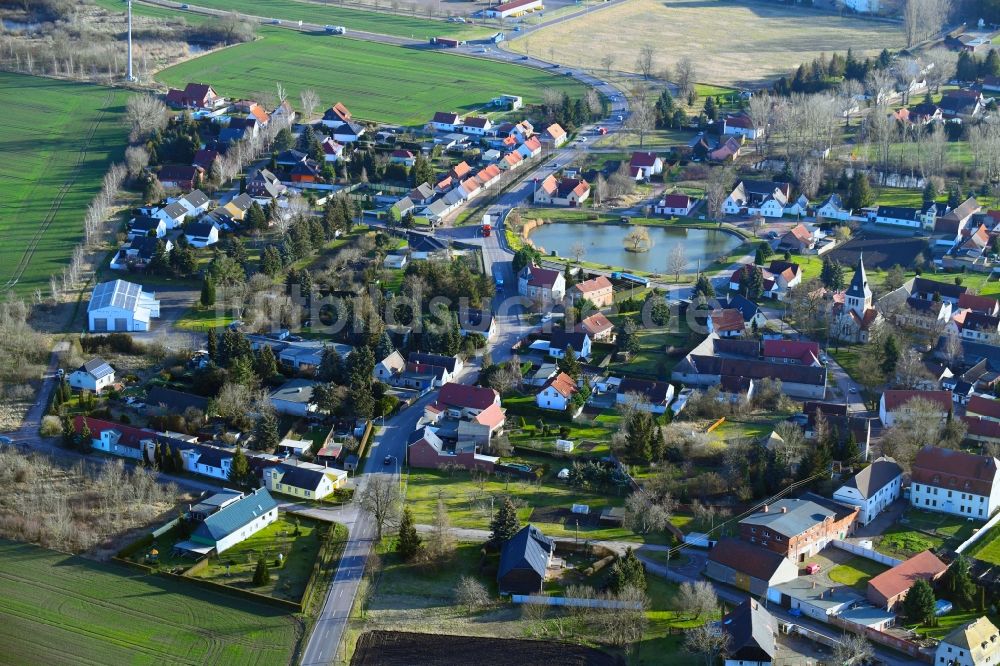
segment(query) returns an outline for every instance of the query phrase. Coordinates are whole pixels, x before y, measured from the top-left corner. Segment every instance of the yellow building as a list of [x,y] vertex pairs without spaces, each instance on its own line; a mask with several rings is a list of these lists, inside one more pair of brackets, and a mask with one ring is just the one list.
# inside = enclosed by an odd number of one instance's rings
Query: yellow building
[[264,475],[265,487],[270,491],[308,500],[318,500],[323,499],[331,494],[337,489],[344,487],[347,481],[347,471],[308,463],[289,464],[283,463],[265,470]]

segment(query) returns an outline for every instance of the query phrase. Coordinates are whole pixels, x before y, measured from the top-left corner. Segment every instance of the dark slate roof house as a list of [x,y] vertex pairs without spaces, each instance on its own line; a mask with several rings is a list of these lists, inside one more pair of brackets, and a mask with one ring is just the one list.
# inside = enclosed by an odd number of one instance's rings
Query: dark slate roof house
[[502,549],[497,578],[501,594],[536,594],[541,591],[547,568],[555,548],[553,540],[547,537],[537,528],[531,525],[527,525],[505,543]]

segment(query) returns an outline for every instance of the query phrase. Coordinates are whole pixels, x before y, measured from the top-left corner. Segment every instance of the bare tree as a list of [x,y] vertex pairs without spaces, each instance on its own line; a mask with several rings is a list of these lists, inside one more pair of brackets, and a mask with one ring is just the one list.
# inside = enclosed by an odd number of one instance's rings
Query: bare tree
[[684,640],[684,650],[692,654],[699,655],[703,658],[705,666],[714,666],[721,655],[725,654],[729,647],[730,639],[726,632],[706,624],[687,631]]
[[882,449],[884,454],[894,458],[905,470],[909,470],[918,451],[928,442],[934,442],[936,446],[947,448],[955,448],[964,436],[964,423],[958,419],[949,419],[942,417],[942,406],[919,397],[911,400],[892,412],[893,424],[883,432]]
[[310,121],[314,113],[320,102],[318,93],[313,88],[308,88],[300,91],[300,99],[303,115],[303,120],[306,122]]
[[394,520],[399,511],[401,500],[397,483],[392,477],[380,473],[369,477],[359,497],[359,503],[362,509],[372,516],[376,524],[376,540],[381,542],[384,526]]
[[627,129],[638,136],[640,148],[644,147],[644,140],[647,134],[654,128],[655,118],[655,112],[653,106],[648,100],[643,97],[642,99],[635,99],[632,104],[628,118],[626,120],[626,125]]
[[723,211],[722,208],[725,201],[732,189],[733,174],[729,167],[714,169],[706,187],[705,196],[707,218],[713,220],[721,220]]
[[574,258],[577,264],[581,262],[583,258],[586,254],[586,245],[581,242],[576,242],[571,246],[570,251],[571,254]]
[[588,110],[593,116],[596,116],[602,112],[603,108],[600,97],[596,90],[593,88],[588,88],[585,98],[585,102]]
[[607,75],[610,75],[613,66],[615,61],[615,57],[612,53],[608,52],[601,57],[600,63],[603,69],[605,69]]
[[923,53],[923,58],[926,64],[926,73],[928,85],[934,88],[937,93],[942,85],[951,80],[955,74],[958,57],[956,52],[944,47],[936,47]]
[[748,104],[748,114],[756,131],[754,142],[757,153],[762,157],[767,157],[767,139],[773,120],[773,110],[774,106],[772,98],[765,92],[760,92],[752,96]]
[[687,265],[686,253],[682,244],[677,242],[671,249],[668,254],[667,261],[667,272],[674,275],[675,282],[679,281],[681,272],[682,273]]
[[652,240],[646,227],[639,226],[634,228],[625,236],[624,241],[626,250],[633,252],[645,252],[650,250],[652,246]]
[[656,50],[652,44],[646,44],[640,47],[637,57],[636,66],[645,79],[649,79],[652,72]]
[[426,548],[429,556],[434,562],[439,563],[449,561],[455,550],[455,544],[447,509],[443,499],[439,498],[437,504],[432,531],[426,542]]
[[906,0],[903,12],[903,22],[902,26],[908,48],[935,35],[941,30],[948,15],[950,7],[947,0]]
[[644,491],[637,491],[630,494],[626,501],[624,524],[628,529],[640,534],[646,534],[664,529],[676,504],[668,495],[664,500],[659,500],[654,496]]
[[594,634],[602,636],[609,644],[621,647],[631,646],[638,642],[642,637],[648,624],[647,609],[650,601],[643,591],[633,587],[629,587],[616,594],[608,592],[598,596],[599,599],[621,603],[621,607],[589,611]]
[[689,614],[692,618],[697,620],[709,616],[718,609],[718,600],[714,588],[710,582],[698,581],[681,583],[677,603],[680,610]]
[[851,666],[868,663],[874,658],[874,649],[870,642],[863,636],[851,633],[845,633],[839,642],[834,646],[833,659],[836,666]]
[[131,128],[129,140],[134,143],[142,141],[154,132],[165,127],[169,119],[167,107],[159,98],[149,94],[137,94],[130,97],[126,104],[126,118]]
[[677,63],[674,68],[675,83],[678,87],[679,94],[684,97],[693,90],[696,77],[697,76],[694,64],[689,57],[683,57]]
[[470,614],[471,613],[490,604],[491,598],[485,585],[478,580],[470,576],[462,576],[457,585],[455,591],[455,599],[458,604],[464,606]]
[[150,157],[148,151],[142,146],[129,146],[125,152],[125,162],[130,177],[135,178],[141,175],[146,167],[148,166]]

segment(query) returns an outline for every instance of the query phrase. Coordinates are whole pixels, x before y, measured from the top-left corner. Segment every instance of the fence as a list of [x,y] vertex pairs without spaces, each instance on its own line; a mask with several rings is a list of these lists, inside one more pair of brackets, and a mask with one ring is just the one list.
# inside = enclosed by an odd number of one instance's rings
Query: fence
[[838,540],[834,540],[830,543],[835,547],[840,549],[890,567],[899,566],[903,561],[857,545]]
[[626,609],[641,610],[642,606],[640,602],[633,602],[613,600],[557,597],[526,595],[515,595],[511,595],[512,602],[518,604],[546,605],[553,606],[598,608],[613,609]]
[[998,511],[977,531],[964,542],[955,549],[956,554],[964,553],[967,549],[986,535],[1000,520],[1000,511]]
[[873,642],[893,649],[924,662],[933,663],[934,659],[933,654],[922,650],[920,646],[912,642],[877,630],[873,628],[843,619],[836,615],[832,615],[828,617],[831,624],[862,636]]

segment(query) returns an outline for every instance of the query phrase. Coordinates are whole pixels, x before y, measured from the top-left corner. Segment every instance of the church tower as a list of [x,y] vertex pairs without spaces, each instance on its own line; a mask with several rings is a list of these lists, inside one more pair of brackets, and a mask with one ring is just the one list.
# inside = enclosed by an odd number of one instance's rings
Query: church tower
[[856,313],[858,317],[863,318],[866,311],[872,307],[872,292],[869,285],[863,261],[863,257],[859,253],[859,258],[851,283],[845,294],[845,306],[848,311],[852,311]]

